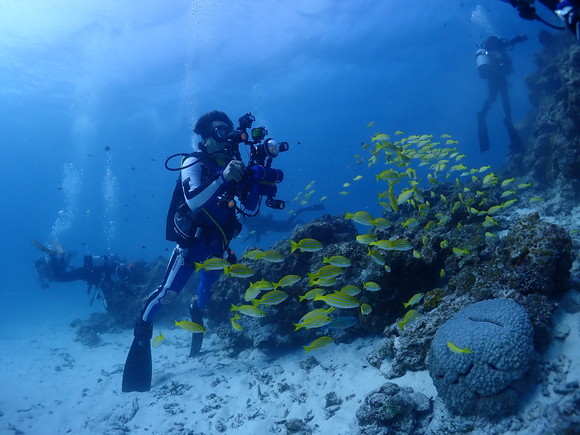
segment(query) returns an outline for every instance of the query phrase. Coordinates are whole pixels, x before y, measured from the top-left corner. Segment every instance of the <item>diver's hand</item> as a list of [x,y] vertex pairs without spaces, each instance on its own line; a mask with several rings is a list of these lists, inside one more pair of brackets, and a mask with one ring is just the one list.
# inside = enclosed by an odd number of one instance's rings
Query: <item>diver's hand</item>
[[238,182],[241,180],[245,170],[245,166],[242,161],[238,160],[231,160],[222,172],[222,176],[225,181],[231,181]]

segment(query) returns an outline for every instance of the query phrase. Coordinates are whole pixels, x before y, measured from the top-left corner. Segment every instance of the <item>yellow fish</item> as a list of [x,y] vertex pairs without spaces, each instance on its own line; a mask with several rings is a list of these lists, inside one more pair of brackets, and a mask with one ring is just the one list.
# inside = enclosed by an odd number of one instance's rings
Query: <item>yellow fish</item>
[[365,303],[363,303],[360,307],[362,316],[363,315],[367,315],[371,313],[372,312],[372,308],[369,304]]
[[303,346],[305,350],[305,354],[306,353],[312,350],[317,350],[326,346],[332,343],[334,340],[332,337],[324,336],[315,340],[307,346]]
[[414,295],[413,295],[408,302],[404,303],[403,304],[405,308],[415,305],[420,302],[424,295],[423,293],[418,293]]
[[373,226],[376,226],[380,228],[387,228],[391,226],[391,224],[387,219],[380,217],[375,219],[371,222]]
[[368,254],[375,263],[382,266],[385,264],[385,259],[383,255],[377,250],[376,249],[372,250],[368,247]]
[[451,342],[447,342],[447,345],[450,350],[456,353],[465,353],[469,354],[473,352],[471,350],[469,347],[461,348],[457,347],[456,345]]
[[246,265],[239,263],[224,267],[224,274],[229,275],[240,278],[246,278],[254,275],[254,271]]
[[350,294],[348,295],[354,296],[360,293],[361,291],[362,290],[358,287],[354,285],[345,285],[340,291],[341,293]]
[[309,329],[319,328],[327,325],[332,322],[332,318],[322,315],[318,315],[314,316],[311,316],[303,320],[302,322],[294,324],[295,332],[302,328]]
[[292,253],[299,249],[302,252],[315,252],[319,251],[323,249],[323,244],[318,241],[314,239],[310,238],[305,238],[297,242],[291,240],[291,251]]
[[339,308],[348,308],[359,307],[359,302],[352,296],[340,292],[336,292],[331,294],[323,296],[318,294],[314,296],[314,301],[324,301],[327,305]]
[[233,329],[240,331],[243,329],[242,326],[236,321],[241,318],[240,317],[239,313],[237,313],[231,318],[231,322]]
[[371,281],[369,281],[364,283],[363,287],[365,290],[373,292],[380,291],[381,289],[380,285],[375,282]]
[[353,213],[347,212],[345,215],[345,219],[350,219],[362,225],[372,226],[374,220],[373,216],[369,213],[365,211],[360,211]]
[[371,139],[374,143],[376,141],[381,142],[389,140],[390,138],[387,134],[381,133],[380,133],[371,138]]
[[323,257],[323,263],[327,263],[335,266],[342,267],[348,267],[352,264],[350,260],[343,256],[335,255],[337,256],[331,256],[330,258],[326,257]]
[[238,312],[251,317],[265,317],[266,314],[261,310],[255,306],[251,305],[245,305],[237,306],[233,304],[232,303],[230,310],[231,311],[238,311]]
[[314,317],[322,316],[326,316],[335,310],[335,307],[330,307],[328,308],[323,308],[315,309],[309,312],[302,316],[298,323],[303,323],[307,320]]
[[375,241],[377,237],[373,234],[362,234],[364,235],[360,235],[356,236],[356,240],[357,242],[362,244],[367,245]]
[[453,254],[459,257],[467,255],[469,255],[470,251],[467,249],[462,249],[455,247],[453,247],[452,250]]
[[502,180],[501,187],[504,187],[508,185],[514,181],[515,181],[515,178],[509,178],[511,179],[507,179],[503,181]]
[[404,316],[402,320],[397,322],[398,325],[401,330],[403,330],[405,326],[406,326],[417,318],[419,314],[417,310],[409,310]]
[[222,270],[231,265],[227,260],[215,257],[206,260],[201,263],[195,263],[195,269],[197,273],[200,269],[207,270]]
[[296,275],[286,275],[277,282],[271,284],[273,285],[273,289],[275,290],[280,287],[285,288],[285,287],[289,287],[296,283],[297,282],[302,279],[300,276]]
[[264,253],[265,252],[259,249],[255,249],[250,251],[249,251],[244,254],[243,258],[253,260],[257,260],[261,258],[261,257]]
[[197,323],[189,321],[183,321],[177,322],[179,321],[174,320],[175,326],[178,326],[183,329],[190,332],[197,333],[201,333],[206,332],[206,328],[203,326]]
[[158,347],[161,343],[161,342],[165,341],[165,338],[161,332],[160,331],[159,335],[154,338],[152,343],[153,347]]
[[305,300],[313,300],[316,294],[324,294],[325,290],[321,288],[316,288],[309,291],[303,295],[299,296],[299,302],[301,302]]

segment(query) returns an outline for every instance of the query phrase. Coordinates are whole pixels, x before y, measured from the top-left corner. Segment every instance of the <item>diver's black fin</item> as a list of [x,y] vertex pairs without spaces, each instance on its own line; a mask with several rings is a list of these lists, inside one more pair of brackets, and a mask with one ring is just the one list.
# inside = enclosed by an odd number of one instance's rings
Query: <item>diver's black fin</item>
[[56,250],[52,250],[42,244],[37,240],[35,239],[31,239],[31,242],[40,250],[44,253],[51,257],[56,255],[59,252]]
[[524,152],[524,147],[518,132],[510,121],[505,118],[503,121],[508,133],[510,140],[510,148],[511,152],[515,154]]
[[126,360],[123,374],[122,387],[122,392],[144,392],[149,391],[151,387],[152,371],[152,362],[150,341],[152,336],[152,323],[139,320],[135,328],[134,338]]
[[[202,344],[203,340],[203,334],[199,333],[193,333],[192,336],[190,351],[189,357],[194,357],[198,355],[201,349]],[[203,317],[202,312],[194,301],[190,306],[190,313],[192,321],[198,324],[203,326]]]
[[479,139],[480,151],[483,153],[489,150],[489,140],[487,126],[485,121],[485,117],[479,113],[477,114],[478,124],[478,129]]

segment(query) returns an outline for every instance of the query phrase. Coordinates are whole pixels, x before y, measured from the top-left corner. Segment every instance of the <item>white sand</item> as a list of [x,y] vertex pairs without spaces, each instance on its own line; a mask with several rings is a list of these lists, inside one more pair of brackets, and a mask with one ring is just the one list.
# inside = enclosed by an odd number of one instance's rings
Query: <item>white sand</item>
[[[229,358],[220,348],[219,337],[210,334],[204,343],[202,355],[194,360],[186,357],[189,350],[189,333],[182,330],[162,328],[167,341],[153,351],[154,376],[152,390],[147,393],[120,393],[121,371],[132,336],[131,332],[102,335],[103,345],[90,349],[74,341],[74,328],[62,325],[34,339],[23,337],[2,338],[2,359],[0,411],[0,434],[18,430],[28,434],[92,433],[189,433],[216,433],[224,429],[229,433],[286,433],[285,421],[294,418],[312,418],[308,425],[324,433],[330,426],[335,433],[355,433],[357,426],[355,414],[364,396],[387,381],[364,359],[377,339],[360,339],[351,344],[336,344],[306,355],[300,350],[275,360],[268,359],[260,350],[245,351],[236,358]],[[309,354],[315,356],[321,363],[308,372],[298,366]],[[326,408],[326,395],[334,391],[342,403],[332,416],[335,407]]]
[[[120,391],[122,367],[132,336],[132,331],[102,335],[102,345],[90,349],[74,340],[76,330],[64,322],[35,335],[21,331],[19,336],[1,337],[0,408],[0,433],[49,434],[73,433],[118,434],[124,433],[179,434],[220,433],[237,434],[286,433],[285,421],[295,418],[308,420],[308,425],[318,433],[352,434],[358,431],[356,412],[366,395],[386,382],[380,371],[370,366],[364,358],[380,339],[376,338],[359,339],[350,344],[334,344],[306,355],[298,350],[273,360],[257,350],[245,351],[235,358],[229,358],[221,348],[219,337],[210,333],[205,340],[202,353],[198,358],[187,358],[189,347],[189,332],[156,324],[154,336],[160,329],[168,340],[153,350],[154,376],[152,390],[147,393],[124,393]],[[572,330],[564,342],[556,340],[543,359],[564,361],[566,381],[580,380],[580,315],[558,314],[557,322],[568,324]],[[410,373],[392,381],[433,397],[435,392],[427,372]],[[523,408],[521,415],[532,413],[539,402],[558,401],[560,396],[552,391],[548,397],[543,396],[539,385]],[[311,354],[321,363],[309,372],[298,365]],[[343,401],[339,406],[326,407],[326,395],[333,392]]]

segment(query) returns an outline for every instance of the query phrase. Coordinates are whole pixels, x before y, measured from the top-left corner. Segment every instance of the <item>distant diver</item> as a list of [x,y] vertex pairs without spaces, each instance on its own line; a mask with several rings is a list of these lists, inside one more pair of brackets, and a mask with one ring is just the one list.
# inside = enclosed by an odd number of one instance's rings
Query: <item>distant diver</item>
[[325,210],[324,204],[315,204],[304,207],[297,210],[290,216],[286,219],[275,219],[271,213],[262,213],[254,217],[249,218],[245,220],[245,226],[249,232],[245,238],[244,241],[260,242],[262,236],[269,232],[289,233],[298,225],[305,223],[299,216],[305,212],[312,212]]
[[108,290],[128,282],[131,277],[131,269],[123,258],[113,255],[103,255],[99,256],[85,255],[82,266],[73,268],[69,267],[71,253],[66,253],[58,243],[51,241],[52,249],[33,239],[32,243],[46,255],[35,260],[35,266],[42,288],[47,288],[50,282],[61,282],[86,281],[89,292],[95,289],[91,302],[96,298],[103,298],[106,307]]
[[579,42],[580,40],[580,1],[576,0],[538,0],[557,16],[564,23],[566,27],[559,27],[551,24],[538,15],[535,7],[533,7],[534,0],[500,0],[511,5],[517,10],[521,18],[528,20],[537,20],[552,28],[562,30],[566,28],[573,32]]
[[486,41],[478,46],[476,53],[476,59],[478,71],[481,78],[487,81],[488,85],[488,96],[477,116],[480,149],[482,153],[489,150],[489,139],[486,121],[486,117],[489,110],[496,100],[499,92],[502,100],[504,115],[503,121],[508,133],[510,140],[510,151],[513,153],[521,153],[524,149],[521,139],[512,122],[510,98],[509,97],[507,76],[513,72],[512,62],[507,53],[507,49],[520,42],[526,41],[527,37],[523,35],[519,35],[508,41],[493,35],[486,39]]

